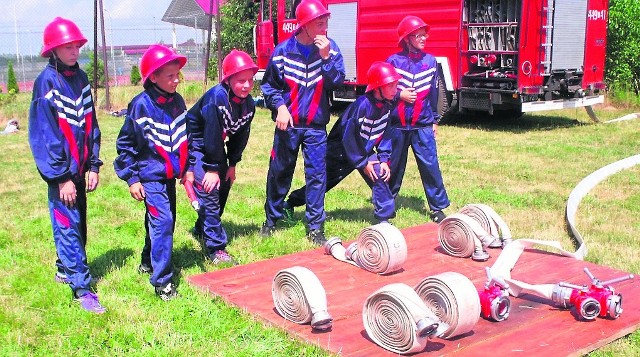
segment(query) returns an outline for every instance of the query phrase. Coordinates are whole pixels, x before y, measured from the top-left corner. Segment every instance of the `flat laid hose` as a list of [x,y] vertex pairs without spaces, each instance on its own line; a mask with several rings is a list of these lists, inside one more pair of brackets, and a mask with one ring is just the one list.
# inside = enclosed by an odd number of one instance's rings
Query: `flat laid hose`
[[309,269],[299,266],[294,266],[280,271],[275,275],[272,285],[272,295],[275,307],[279,314],[286,319],[298,324],[303,324],[310,323],[312,328],[316,330],[327,330],[332,328],[332,317],[328,314],[326,294],[324,288],[315,274]]
[[351,244],[345,249],[339,237],[332,237],[323,245],[326,253],[341,261],[357,266],[367,271],[379,274],[387,274],[395,272],[401,269],[407,258],[407,247],[405,239],[402,233],[394,226],[388,223],[381,223],[363,229],[360,233],[356,241]]
[[430,310],[410,286],[400,283],[386,285],[379,289],[367,298],[364,304],[362,314],[364,327],[369,337],[378,345],[392,352],[400,354],[408,354],[422,351],[426,346],[429,337],[438,335],[449,326],[441,322],[436,315]]
[[427,306],[433,311],[439,319],[449,325],[448,329],[442,333],[439,337],[446,339],[464,334],[472,330],[477,323],[480,317],[481,307],[478,292],[473,283],[465,276],[456,272],[446,272],[423,279],[414,289]]

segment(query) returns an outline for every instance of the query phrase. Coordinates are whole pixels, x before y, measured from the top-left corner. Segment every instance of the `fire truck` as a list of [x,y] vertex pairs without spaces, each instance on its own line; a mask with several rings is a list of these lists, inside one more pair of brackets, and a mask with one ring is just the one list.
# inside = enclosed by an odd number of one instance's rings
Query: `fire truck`
[[[435,56],[439,65],[439,97],[438,110],[443,114],[447,111],[502,113],[518,116],[524,112],[579,107],[586,107],[591,114],[590,106],[604,101],[604,73],[608,12],[608,0],[323,0],[331,12],[328,34],[338,45],[344,57],[346,76],[344,85],[333,92],[333,101],[352,101],[365,91],[367,70],[374,61],[386,60],[390,55],[400,50],[397,41],[397,25],[406,14],[420,16],[430,27],[426,50]],[[299,0],[260,0],[258,22],[255,28],[255,51],[258,65],[263,73],[275,45],[291,37],[297,28],[295,9]]]

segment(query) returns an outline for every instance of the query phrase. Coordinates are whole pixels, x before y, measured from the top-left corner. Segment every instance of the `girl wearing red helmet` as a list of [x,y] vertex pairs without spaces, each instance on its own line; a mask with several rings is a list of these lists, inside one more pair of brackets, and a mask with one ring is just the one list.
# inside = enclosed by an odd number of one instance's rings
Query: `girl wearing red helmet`
[[402,77],[398,83],[399,101],[397,106],[392,112],[389,131],[392,138],[393,150],[390,162],[392,174],[389,185],[395,197],[399,192],[406,167],[409,146],[413,150],[430,210],[430,218],[437,223],[446,217],[443,211],[450,203],[443,182],[438,160],[435,136],[440,117],[437,109],[438,93],[437,89],[438,71],[436,58],[424,52],[429,26],[417,16],[406,16],[398,26],[399,45],[403,50],[389,57],[386,61],[393,65]]
[[93,313],[103,313],[107,310],[101,305],[96,294],[90,288],[91,277],[86,257],[86,193],[95,190],[99,181],[99,168],[104,163],[99,159],[100,141],[100,131],[95,117],[90,85],[86,75],[79,67],[77,61],[79,50],[87,41],[76,24],[68,19],[57,17],[44,28],[42,57],[49,57],[49,63],[34,83],[33,94],[29,115],[29,140],[37,168],[42,178],[48,185],[49,207],[57,256],[55,281],[70,285],[75,300],[79,302],[82,308]]
[[234,259],[226,252],[226,246],[228,242],[227,235],[221,224],[221,219],[230,189],[236,178],[236,166],[240,161],[250,135],[250,125],[255,113],[255,105],[250,93],[253,87],[253,78],[258,68],[249,55],[243,51],[233,50],[223,59],[221,83],[208,90],[189,111],[187,115],[190,148],[188,177],[195,180],[195,191],[201,204],[193,232],[203,239],[207,256],[214,264],[227,263],[235,263]]
[[[374,62],[367,73],[368,84],[365,95],[361,96],[344,111],[340,118],[334,125],[328,137],[327,164],[327,191],[334,187],[351,173],[354,169],[358,170],[365,181],[372,190],[372,202],[374,206],[374,218],[384,223],[395,216],[395,209],[394,198],[388,184],[391,174],[389,166],[389,160],[392,150],[391,141],[387,133],[387,127],[389,116],[397,90],[398,81],[401,77],[392,65],[382,62]],[[290,193],[284,208],[290,210],[305,203],[306,185]]]
[[186,57],[177,54],[171,49],[161,45],[151,45],[141,58],[140,67],[144,91],[132,99],[128,107],[124,122],[116,143],[118,155],[114,161],[114,168],[119,178],[127,182],[131,196],[138,201],[144,201],[146,209],[145,222],[146,234],[144,247],[141,256],[140,272],[151,273],[150,282],[155,288],[156,294],[165,301],[177,296],[175,286],[172,282],[172,252],[176,213],[176,204],[175,181],[182,178],[187,169],[188,149],[186,122],[186,106],[182,97],[175,91],[180,81],[179,71],[186,63]]
[[265,207],[266,219],[259,233],[264,237],[272,235],[276,222],[284,216],[284,200],[290,188],[299,150],[302,146],[305,168],[305,178],[308,189],[306,197],[306,214],[308,225],[308,237],[314,244],[321,245],[326,241],[323,226],[326,216],[324,208],[324,196],[326,188],[326,162],[327,138],[326,125],[329,121],[330,113],[329,97],[332,89],[343,83],[345,76],[343,59],[339,49],[333,40],[329,39],[326,34],[330,13],[319,0],[304,0],[296,7],[296,17],[299,23],[295,35],[277,46],[274,51],[265,72],[261,87],[265,97],[266,106],[272,111],[272,118],[276,123],[273,146],[269,166]]

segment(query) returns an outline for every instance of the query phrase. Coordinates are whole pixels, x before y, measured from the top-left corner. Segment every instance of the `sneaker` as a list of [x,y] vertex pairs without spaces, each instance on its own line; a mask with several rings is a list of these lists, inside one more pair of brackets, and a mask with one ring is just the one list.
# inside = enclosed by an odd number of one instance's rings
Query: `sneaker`
[[63,273],[57,271],[54,277],[55,282],[63,284],[71,284],[71,282],[67,275]]
[[217,250],[213,253],[208,255],[209,258],[212,262],[214,265],[229,263],[235,265],[237,265],[237,263],[233,258],[232,256],[228,254],[225,250]]
[[436,223],[440,223],[446,216],[442,211],[438,210],[437,211],[433,211],[430,213],[430,217],[433,222]]
[[101,305],[98,298],[96,294],[92,292],[89,292],[79,297],[75,297],[74,300],[80,303],[80,305],[84,310],[98,314],[106,313],[106,309]]
[[175,285],[170,282],[165,285],[166,286],[160,287],[155,287],[155,291],[156,295],[162,299],[164,301],[168,301],[178,296]]
[[283,219],[287,222],[293,222],[295,221],[294,216],[294,208],[289,206],[286,202],[283,208]]
[[313,229],[308,233],[307,238],[310,240],[316,245],[320,246],[324,245],[327,241],[323,231],[319,229]]
[[142,274],[152,274],[153,270],[152,266],[144,263],[141,263],[138,268],[138,272]]
[[267,222],[265,221],[262,226],[259,232],[259,235],[264,238],[265,237],[270,237],[275,231],[275,226],[271,226],[267,225]]
[[194,238],[198,240],[202,240],[202,232],[196,225],[189,230],[189,232],[192,236]]

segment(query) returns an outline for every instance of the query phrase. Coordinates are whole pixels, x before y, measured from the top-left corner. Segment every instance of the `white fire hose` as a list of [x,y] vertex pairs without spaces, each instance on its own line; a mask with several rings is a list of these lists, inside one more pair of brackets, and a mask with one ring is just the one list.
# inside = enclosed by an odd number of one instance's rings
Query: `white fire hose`
[[446,339],[464,334],[472,330],[477,323],[480,317],[481,307],[478,292],[474,285],[468,278],[461,274],[456,272],[447,272],[431,276],[426,278],[416,285],[414,289],[420,297],[431,310],[435,312],[439,319],[449,325],[449,328],[438,337]]
[[275,275],[272,285],[272,295],[275,307],[280,315],[286,319],[298,324],[303,324],[310,323],[313,330],[330,330],[332,326],[332,318],[328,312],[326,294],[324,288],[315,274],[309,269],[299,266],[295,266],[280,271]]
[[407,285],[400,283],[395,283],[380,288],[367,298],[364,304],[362,314],[364,327],[368,335],[375,343],[383,348],[398,354],[407,354],[422,351],[426,347],[429,337],[438,336],[448,328],[447,324],[442,322],[425,304],[413,289]]
[[403,234],[394,226],[388,223],[381,223],[363,229],[360,233],[356,241],[352,243],[345,249],[339,237],[331,237],[324,245],[325,253],[332,256],[336,259],[361,268],[370,272],[381,274],[387,274],[392,273],[401,269],[407,257],[407,246]]
[[490,257],[486,251],[485,247],[502,247],[509,243],[512,239],[510,230],[502,218],[492,209],[488,206],[481,204],[468,204],[461,209],[459,213],[455,213],[446,217],[438,226],[438,237],[441,245],[445,252],[453,256],[466,258],[469,257],[476,261],[485,261]]

